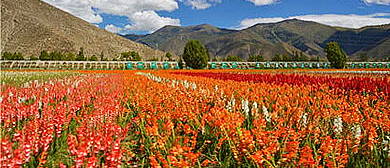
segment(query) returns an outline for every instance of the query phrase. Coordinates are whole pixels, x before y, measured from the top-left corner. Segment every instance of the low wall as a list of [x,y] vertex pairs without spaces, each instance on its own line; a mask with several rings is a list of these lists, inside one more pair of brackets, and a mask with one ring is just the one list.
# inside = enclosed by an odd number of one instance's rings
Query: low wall
[[[169,62],[147,61],[127,61],[129,62],[121,61],[19,61],[1,60],[0,65],[1,69],[34,69],[73,70],[114,70],[137,69],[178,69],[179,67],[177,62]],[[209,62],[208,68],[213,69],[276,69],[289,68],[324,69],[331,68],[329,62]],[[390,62],[346,62],[346,68],[390,68]]]

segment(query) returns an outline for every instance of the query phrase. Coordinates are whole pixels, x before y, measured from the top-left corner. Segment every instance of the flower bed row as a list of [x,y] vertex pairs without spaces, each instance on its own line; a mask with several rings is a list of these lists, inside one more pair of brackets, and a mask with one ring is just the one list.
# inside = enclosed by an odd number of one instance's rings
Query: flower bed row
[[271,74],[267,73],[263,74],[257,74],[235,73],[225,73],[219,72],[215,73],[211,72],[173,72],[173,74],[176,74],[192,76],[204,77],[222,80],[229,80],[243,82],[268,83],[281,85],[285,84],[296,85],[317,85],[315,86],[325,85],[332,89],[341,89],[345,91],[353,91],[373,93],[383,93],[383,95],[390,95],[390,77],[373,78],[371,77],[359,77],[344,75],[346,77],[334,77],[330,75],[325,76],[289,74]]
[[173,74],[168,71],[150,71],[139,73],[131,71],[79,71],[87,75],[59,79],[37,85],[33,84],[26,88],[19,88],[6,86],[1,94],[1,167],[133,167],[198,167],[202,166],[219,167],[353,167],[390,167],[389,141],[390,137],[390,102],[383,98],[383,94],[373,90],[373,94],[362,94],[358,92],[340,93],[335,94],[334,88],[324,85],[295,85],[267,82],[223,80],[208,77]]

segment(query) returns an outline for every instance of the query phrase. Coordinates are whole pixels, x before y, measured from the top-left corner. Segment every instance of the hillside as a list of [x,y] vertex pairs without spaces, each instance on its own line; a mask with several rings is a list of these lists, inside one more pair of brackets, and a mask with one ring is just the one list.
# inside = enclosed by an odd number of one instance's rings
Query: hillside
[[[159,30],[152,34],[144,36],[136,36],[134,40],[164,51],[174,53],[178,55],[182,54],[184,46],[189,39],[198,39],[205,45],[212,57],[218,56],[223,58],[229,55],[237,55],[246,60],[251,55],[262,54],[266,59],[270,59],[276,54],[284,54],[293,55],[294,52],[300,52],[309,57],[319,57],[325,60],[325,54],[322,49],[328,41],[337,41],[350,57],[352,60],[358,58],[359,53],[367,53],[371,60],[376,59],[382,59],[390,56],[390,49],[389,45],[390,39],[390,25],[374,26],[366,27],[359,29],[352,29],[333,27],[314,22],[293,19],[275,23],[258,24],[240,31],[234,30],[221,29],[210,25],[203,25],[187,27],[181,27],[167,26]],[[131,35],[125,37],[135,37]]]
[[151,46],[151,47],[160,49],[160,50],[172,52],[173,54],[178,55],[182,54],[185,44],[191,39],[196,39],[200,40],[204,45],[214,40],[218,37],[224,35],[233,33],[238,31],[232,30],[222,29],[206,24],[201,25],[185,27],[171,26],[166,26],[162,28],[150,35],[143,36],[129,35],[124,36],[130,39],[135,39],[135,41]]
[[37,55],[43,50],[51,51],[72,52],[78,52],[82,46],[86,55],[90,56],[94,54],[98,55],[102,52],[107,57],[111,58],[119,57],[121,52],[128,51],[137,51],[145,59],[153,57],[161,57],[165,52],[153,49],[147,46],[127,39],[99,28],[96,26],[41,1],[35,0],[1,0],[1,48],[2,52],[8,51],[11,52],[21,52],[28,56],[32,54]]

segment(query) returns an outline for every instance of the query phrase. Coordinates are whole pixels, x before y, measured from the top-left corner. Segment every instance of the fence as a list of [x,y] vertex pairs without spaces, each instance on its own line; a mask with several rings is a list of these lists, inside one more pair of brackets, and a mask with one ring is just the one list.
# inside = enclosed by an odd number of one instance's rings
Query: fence
[[[53,69],[76,70],[114,70],[137,69],[179,69],[179,66],[177,62],[169,62],[147,61],[144,62],[140,61],[135,62],[133,61],[128,62],[122,61],[11,61],[5,60],[7,61],[0,61],[0,65],[1,69]],[[213,69],[281,69],[286,68],[317,69],[324,69],[331,68],[329,62],[209,62],[208,68]],[[390,62],[346,62],[346,68],[390,68]]]

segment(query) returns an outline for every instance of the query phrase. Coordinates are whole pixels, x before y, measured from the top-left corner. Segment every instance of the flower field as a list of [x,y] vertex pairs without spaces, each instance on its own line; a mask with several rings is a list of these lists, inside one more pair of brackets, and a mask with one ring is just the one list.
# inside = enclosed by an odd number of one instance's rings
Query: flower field
[[289,73],[282,70],[205,70],[195,71],[183,70],[167,71],[130,71],[24,72],[16,71],[1,79],[1,150],[0,167],[244,167],[390,167],[390,78],[388,74],[374,73],[351,74],[347,73]]

